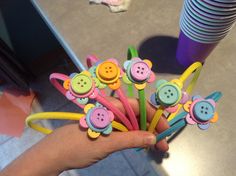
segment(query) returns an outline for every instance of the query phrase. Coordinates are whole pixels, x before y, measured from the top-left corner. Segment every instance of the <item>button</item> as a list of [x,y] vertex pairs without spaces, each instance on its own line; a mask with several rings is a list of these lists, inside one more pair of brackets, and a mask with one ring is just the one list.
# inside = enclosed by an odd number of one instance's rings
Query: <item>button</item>
[[81,74],[78,74],[72,78],[71,83],[71,87],[74,92],[80,94],[84,94],[89,92],[92,88],[92,80],[89,76]]
[[130,72],[133,79],[139,82],[146,81],[144,80],[148,79],[151,72],[151,71],[148,65],[146,65],[148,64],[142,61],[137,61],[139,62],[136,62],[131,65]]
[[214,107],[210,102],[206,101],[202,101],[198,102],[194,105],[193,109],[194,117],[199,120],[202,121],[207,121],[211,119],[214,115],[215,108]]
[[116,80],[119,76],[119,69],[117,65],[115,63],[111,62],[104,62],[100,64],[97,68],[97,73],[98,78],[100,78],[105,81]]
[[93,108],[95,109],[91,112],[90,117],[90,121],[92,125],[96,128],[104,128],[110,124],[110,118],[108,113],[107,110],[106,110],[103,108]]
[[181,96],[181,92],[179,88],[176,85],[169,83],[167,84],[166,84],[161,87],[160,88],[157,93],[157,97],[161,104],[166,105],[168,106],[173,105],[179,100]]

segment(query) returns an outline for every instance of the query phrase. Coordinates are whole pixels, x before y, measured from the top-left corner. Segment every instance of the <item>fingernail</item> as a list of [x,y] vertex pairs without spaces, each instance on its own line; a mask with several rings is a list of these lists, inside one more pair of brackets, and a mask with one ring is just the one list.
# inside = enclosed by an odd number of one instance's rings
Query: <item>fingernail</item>
[[145,144],[148,145],[152,145],[156,144],[156,139],[155,135],[150,135],[146,137],[145,140]]

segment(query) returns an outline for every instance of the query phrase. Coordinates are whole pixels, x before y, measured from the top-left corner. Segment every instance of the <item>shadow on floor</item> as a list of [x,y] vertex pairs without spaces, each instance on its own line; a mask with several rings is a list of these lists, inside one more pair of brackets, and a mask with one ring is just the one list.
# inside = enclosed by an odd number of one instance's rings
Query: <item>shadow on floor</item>
[[168,36],[153,36],[143,41],[140,45],[138,49],[140,58],[146,58],[152,61],[153,65],[153,71],[157,73],[162,73],[181,74],[185,70],[183,66],[180,65],[177,61],[175,56],[177,47],[178,40],[179,39],[174,37]]
[[157,164],[161,164],[162,163],[164,159],[168,159],[170,154],[167,152],[163,152],[156,150],[149,150],[148,153],[148,157],[152,160],[154,160]]

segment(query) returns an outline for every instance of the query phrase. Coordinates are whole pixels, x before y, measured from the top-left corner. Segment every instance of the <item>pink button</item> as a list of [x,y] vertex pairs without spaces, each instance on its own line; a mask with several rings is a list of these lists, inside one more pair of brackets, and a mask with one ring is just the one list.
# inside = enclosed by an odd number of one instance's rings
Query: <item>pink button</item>
[[93,126],[97,128],[104,128],[110,124],[110,119],[108,111],[103,108],[97,107],[99,108],[95,108],[91,113],[90,117],[90,121]]
[[149,76],[151,71],[149,67],[146,63],[142,61],[139,61],[135,63],[131,66],[131,75],[133,78],[134,79],[137,81],[142,81],[146,80]]

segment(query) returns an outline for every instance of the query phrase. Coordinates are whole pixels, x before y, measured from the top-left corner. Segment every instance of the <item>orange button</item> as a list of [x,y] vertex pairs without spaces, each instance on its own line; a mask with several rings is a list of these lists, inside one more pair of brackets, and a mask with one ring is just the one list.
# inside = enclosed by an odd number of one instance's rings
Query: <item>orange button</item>
[[119,76],[119,70],[118,66],[114,63],[110,62],[104,62],[100,64],[97,69],[98,78],[99,78],[103,79],[100,81],[107,81],[116,80]]

